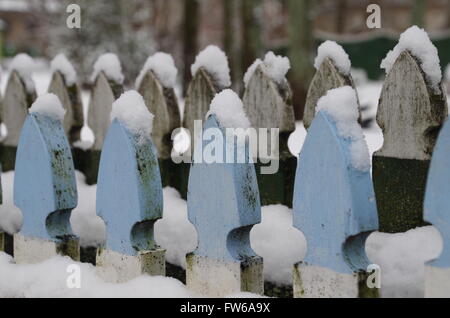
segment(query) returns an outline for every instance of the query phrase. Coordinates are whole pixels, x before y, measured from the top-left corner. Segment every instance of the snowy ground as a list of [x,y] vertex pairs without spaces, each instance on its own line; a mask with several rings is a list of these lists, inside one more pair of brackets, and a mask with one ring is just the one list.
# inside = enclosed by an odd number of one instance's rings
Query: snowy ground
[[[140,277],[126,284],[116,285],[106,283],[96,276],[94,267],[83,264],[82,290],[68,290],[66,286],[67,265],[73,262],[66,258],[59,257],[36,265],[13,265],[5,254],[0,253],[0,297],[30,297],[34,296],[61,297],[120,297],[124,296],[149,297],[195,297],[180,283],[173,279],[158,277]],[[441,236],[432,226],[413,230],[406,233],[394,235],[375,233],[369,238],[366,248],[368,256],[372,262],[381,266],[382,272],[382,289],[384,297],[423,297],[424,263],[438,256],[442,248]],[[256,252],[264,258],[266,280],[287,284],[291,283],[292,265],[302,259],[306,252],[306,243],[302,233],[292,227],[292,211],[285,206],[270,206],[262,208],[263,222],[252,229],[251,236],[252,245]],[[186,203],[173,188],[165,188],[164,193],[164,218],[156,223],[155,236],[159,244],[167,250],[167,261],[185,267],[185,254],[192,251],[196,248],[196,233],[194,227],[188,222]],[[90,245],[105,241],[105,231],[103,221],[95,215],[95,186],[86,186],[82,173],[77,173],[79,200],[78,206],[73,212],[71,221],[75,232],[80,235],[83,245]],[[9,232],[16,232],[20,227],[20,211],[13,206],[12,192],[14,172],[2,173],[3,196],[4,204],[0,208],[0,227]],[[374,117],[382,82],[365,82],[357,87],[361,104],[369,107],[363,113],[363,118]],[[364,131],[371,153],[380,148],[383,142],[381,131],[375,124]],[[296,130],[288,141],[291,150],[295,155],[300,152],[306,133],[302,123],[298,121]],[[40,67],[33,76],[39,94],[45,93],[51,77],[45,67]],[[82,131],[83,144],[92,143],[93,137],[89,127],[84,127]],[[89,97],[89,92],[83,92],[83,100],[86,116]],[[3,94],[6,84],[7,74],[3,74],[0,86]]]

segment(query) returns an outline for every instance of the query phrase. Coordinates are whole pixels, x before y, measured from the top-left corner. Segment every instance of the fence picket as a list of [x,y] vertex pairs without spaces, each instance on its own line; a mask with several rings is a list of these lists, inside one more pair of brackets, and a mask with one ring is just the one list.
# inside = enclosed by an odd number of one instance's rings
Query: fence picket
[[377,121],[384,133],[384,143],[382,148],[373,155],[373,179],[377,201],[380,226],[380,231],[392,233],[404,232],[413,228],[424,225],[423,216],[423,202],[428,171],[431,157],[438,133],[448,113],[446,97],[441,93],[435,94],[427,83],[422,70],[416,59],[409,52],[404,51],[398,58],[388,75],[383,87],[378,108]]
[[31,113],[27,118],[21,133],[17,153],[14,189],[14,203],[21,209],[23,216],[23,225],[21,231],[14,236],[14,257],[17,262],[35,263],[46,259],[58,253],[71,256],[75,260],[79,259],[78,239],[72,233],[70,222],[71,210],[77,206],[77,193],[73,161],[69,145],[62,125],[58,120],[39,113]]
[[105,249],[100,250],[97,259],[97,265],[107,268],[114,268],[118,274],[117,281],[125,281],[145,273],[153,275],[165,275],[165,250],[159,248],[153,238],[153,227],[155,222],[162,217],[163,201],[161,180],[155,147],[150,139],[142,140],[116,119],[111,125],[105,140],[100,163],[99,178],[97,190],[97,213],[105,221],[107,228],[107,243]]
[[442,236],[444,245],[444,249],[439,258],[426,264],[425,277],[425,297],[435,298],[442,297],[450,298],[450,289],[447,287],[450,286],[450,213],[449,209],[450,177],[450,124],[448,121],[443,128],[438,139],[430,166],[425,198],[424,205],[424,219],[432,224],[438,229]]
[[351,141],[347,138],[339,137],[334,120],[325,111],[319,111],[309,130],[298,164],[294,194],[294,226],[303,232],[307,241],[307,254],[305,259],[294,267],[294,296],[299,298],[320,297],[377,297],[377,290],[368,290],[363,282],[366,277],[365,272],[369,263],[365,253],[365,241],[369,234],[378,228],[373,188],[369,171],[360,171],[351,166]]
[[[198,236],[198,248],[186,257],[187,263],[186,277],[188,288],[207,296],[218,297],[243,291],[263,294],[262,259],[253,252],[250,245],[250,233],[252,226],[260,222],[261,218],[260,203],[255,171],[253,163],[241,164],[234,164],[218,163],[210,164],[193,162],[189,180],[188,207],[188,214],[190,222],[195,226]],[[205,124],[204,129],[214,128],[219,129],[225,141],[225,132],[218,122],[215,115],[211,115]],[[241,146],[234,144],[234,152],[245,151]],[[225,154],[227,146],[225,142],[223,150]],[[200,146],[194,151],[200,151]]]

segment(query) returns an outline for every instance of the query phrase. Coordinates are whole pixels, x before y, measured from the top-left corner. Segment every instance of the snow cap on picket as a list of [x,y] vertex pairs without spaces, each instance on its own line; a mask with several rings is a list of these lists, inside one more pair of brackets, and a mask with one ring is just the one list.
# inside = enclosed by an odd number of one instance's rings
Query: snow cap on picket
[[319,99],[317,107],[317,112],[324,111],[335,121],[339,137],[351,140],[350,152],[351,150],[352,165],[355,169],[366,172],[370,170],[370,158],[368,149],[362,129],[358,122],[359,115],[358,108],[358,104],[356,92],[351,86],[345,86],[335,89],[329,90],[326,95]]
[[38,97],[29,110],[30,113],[38,113],[52,118],[60,121],[61,122],[63,121],[65,113],[66,112],[61,103],[59,99],[56,95],[51,93],[47,93]]
[[244,107],[242,101],[239,97],[232,89],[227,89],[216,95],[212,101],[210,107],[210,111],[206,114],[207,119],[212,114],[216,115],[219,122],[225,128],[243,128],[245,129],[250,127],[250,122],[244,110]]
[[439,94],[441,92],[440,85],[442,78],[442,73],[437,48],[434,46],[425,30],[413,25],[403,33],[401,35],[398,43],[393,50],[391,50],[381,64],[381,68],[385,70],[387,75],[389,73],[398,58],[402,52],[407,51],[417,59],[418,59],[421,67],[426,76],[426,78],[434,92]]
[[65,82],[67,86],[71,86],[75,84],[77,79],[77,75],[75,70],[73,66],[67,58],[63,53],[59,53],[59,54],[55,56],[53,60],[51,62],[51,71],[54,72],[58,71],[63,75]]
[[148,71],[152,71],[156,77],[164,87],[169,88],[174,88],[176,83],[176,79],[178,71],[176,67],[172,55],[161,52],[158,52],[148,58],[136,80],[135,87],[139,88],[143,79]]
[[111,117],[111,121],[116,119],[134,134],[143,137],[150,138],[152,130],[154,115],[150,113],[142,96],[136,90],[131,90],[122,94],[112,105]]
[[100,56],[97,60],[94,65],[94,71],[91,77],[91,81],[95,81],[100,72],[103,72],[108,79],[114,81],[119,84],[122,84],[124,80],[124,76],[122,72],[122,69],[120,61],[116,54],[112,53],[107,53]]
[[20,53],[15,56],[11,62],[9,67],[11,72],[16,70],[23,81],[25,85],[26,91],[29,93],[33,93],[35,89],[35,86],[31,76],[35,67],[35,61],[28,54],[24,53]]
[[351,63],[348,55],[345,51],[340,45],[333,41],[325,41],[320,45],[318,49],[318,53],[314,63],[314,67],[318,70],[326,58],[330,58],[334,63],[337,68],[342,74],[347,76],[350,75],[351,69]]
[[208,74],[212,76],[216,84],[221,88],[225,88],[231,86],[230,70],[227,56],[221,49],[214,45],[210,45],[197,55],[195,62],[191,67],[192,76],[194,76],[200,68],[204,68]]
[[286,57],[276,55],[272,52],[268,52],[265,56],[264,60],[258,59],[250,66],[244,76],[244,80],[245,86],[247,86],[257,67],[261,65],[264,72],[279,85],[285,81],[287,72],[289,71],[291,67],[289,59]]

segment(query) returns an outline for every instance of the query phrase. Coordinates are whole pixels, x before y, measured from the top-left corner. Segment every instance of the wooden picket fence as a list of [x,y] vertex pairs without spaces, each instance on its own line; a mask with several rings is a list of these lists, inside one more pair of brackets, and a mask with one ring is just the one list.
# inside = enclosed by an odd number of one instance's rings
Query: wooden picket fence
[[[430,89],[420,65],[406,50],[398,59],[386,79],[380,100],[377,121],[384,133],[384,146],[373,157],[373,173],[356,171],[349,166],[349,143],[339,135],[333,120],[324,112],[316,112],[316,101],[330,89],[353,84],[351,76],[342,74],[331,59],[325,59],[311,84],[305,116],[308,134],[299,159],[288,151],[287,140],[295,127],[289,87],[281,87],[261,69],[256,70],[244,93],[244,107],[254,128],[280,128],[280,171],[274,175],[263,175],[258,172],[262,163],[223,164],[213,163],[174,164],[171,158],[172,149],[171,132],[180,125],[193,130],[193,120],[204,120],[212,99],[219,91],[212,77],[203,67],[195,75],[188,89],[183,125],[173,90],[165,88],[150,70],[138,88],[155,118],[152,141],[138,142],[133,132],[116,120],[109,124],[111,104],[125,90],[119,84],[111,82],[103,73],[99,74],[92,89],[89,123],[97,139],[91,149],[83,150],[73,147],[82,125],[79,86],[66,87],[62,75],[56,72],[49,90],[57,94],[68,111],[63,124],[44,115],[26,112],[34,97],[27,93],[17,72],[11,74],[1,112],[8,134],[1,148],[3,170],[15,169],[15,203],[23,212],[24,222],[21,231],[14,235],[0,233],[0,249],[14,256],[16,262],[39,262],[58,253],[105,268],[105,280],[110,267],[120,273],[113,281],[126,281],[143,273],[154,275],[166,275],[165,250],[157,246],[153,233],[154,222],[163,217],[162,187],[169,185],[178,189],[188,201],[188,216],[198,233],[198,248],[187,256],[186,283],[189,288],[206,296],[222,296],[242,291],[264,294],[263,260],[250,247],[250,230],[261,221],[261,205],[281,203],[293,207],[294,226],[304,233],[308,244],[308,252],[305,260],[293,266],[293,296],[300,297],[379,297],[379,291],[366,288],[368,261],[364,249],[367,236],[375,230],[391,233],[402,232],[431,222],[443,234],[445,249],[439,259],[427,265],[426,296],[450,296],[450,200],[450,123],[441,130],[447,116],[446,97]],[[91,183],[97,182],[97,212],[107,225],[107,241],[105,246],[91,253],[80,247],[70,225],[70,214],[77,204],[75,169],[83,171]],[[213,114],[204,124],[205,128],[215,127],[226,133]],[[317,198],[326,192],[326,200]]]

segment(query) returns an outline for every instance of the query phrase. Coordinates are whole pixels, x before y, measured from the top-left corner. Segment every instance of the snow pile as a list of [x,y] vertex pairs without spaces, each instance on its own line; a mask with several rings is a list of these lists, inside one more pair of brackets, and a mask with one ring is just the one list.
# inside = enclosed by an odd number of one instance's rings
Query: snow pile
[[150,113],[142,96],[136,91],[132,90],[122,94],[112,105],[111,120],[117,119],[134,134],[142,137],[149,138],[151,137],[152,128],[154,115]]
[[192,76],[194,76],[200,68],[204,68],[209,75],[211,75],[217,85],[221,88],[225,88],[231,86],[230,72],[227,55],[220,49],[216,46],[210,45],[196,56],[195,63],[191,67]]
[[124,76],[122,73],[122,69],[120,61],[116,54],[112,53],[107,53],[100,56],[97,60],[94,65],[94,71],[91,77],[91,81],[94,82],[101,71],[103,72],[108,79],[114,81],[119,84],[122,84],[124,80]]
[[405,297],[412,298],[423,297],[424,293],[425,263],[438,257],[442,251],[443,246],[441,237],[439,233],[434,227],[429,226],[427,227],[419,228],[403,233],[396,234],[374,233],[368,238],[366,246],[367,254],[371,262],[380,266],[381,270],[382,297],[395,297]]
[[292,269],[294,264],[304,259],[306,252],[306,240],[302,233],[292,226],[292,210],[287,207],[280,205],[268,206],[262,208],[262,220],[261,224],[255,225],[251,232],[251,239],[252,247],[256,254],[264,258],[264,273],[265,279],[274,282],[287,285],[292,283]]
[[63,121],[65,113],[66,112],[61,103],[58,97],[54,94],[50,93],[46,93],[46,94],[39,96],[33,104],[29,110],[30,113],[38,113],[52,118],[60,121],[61,122]]
[[[67,257],[60,256],[50,259],[38,264],[13,264],[12,258],[4,253],[0,251],[0,298],[39,298],[43,297],[47,298],[126,298],[130,297],[143,298],[184,298],[193,296],[182,283],[175,279],[163,277],[159,277],[141,276],[123,284],[117,284],[107,283],[97,276],[95,267],[89,264],[84,264],[76,262]],[[68,281],[71,274],[68,270],[73,265],[80,267],[81,288],[68,288]]]
[[348,55],[345,51],[340,45],[333,41],[326,41],[320,45],[318,49],[318,54],[315,60],[314,65],[317,70],[318,70],[326,58],[330,58],[341,73],[345,75],[350,75],[351,67],[351,63]]
[[392,51],[389,52],[381,64],[381,68],[386,70],[386,74],[388,74],[402,52],[409,51],[413,56],[419,60],[421,67],[425,74],[426,78],[434,92],[438,94],[441,93],[440,84],[442,79],[442,75],[437,48],[434,46],[425,30],[413,25],[401,35],[399,42]]
[[244,107],[242,101],[236,93],[230,89],[226,89],[220,93],[215,96],[211,103],[210,107],[210,111],[207,113],[206,118],[213,114],[216,115],[221,125],[225,128],[243,128],[245,129],[250,127],[250,122],[244,110]]
[[329,90],[326,95],[319,99],[317,107],[317,112],[324,111],[333,118],[336,124],[338,136],[351,140],[350,152],[352,165],[355,169],[366,172],[370,171],[370,158],[368,149],[362,129],[358,122],[359,117],[357,96],[355,90],[349,86],[347,86]]
[[14,172],[6,172],[1,175],[2,191],[3,203],[0,207],[0,231],[3,231],[11,235],[18,232],[21,228],[23,219],[21,211],[14,205],[13,200],[13,192],[14,176]]
[[72,212],[70,221],[74,234],[80,237],[80,245],[84,247],[91,246],[102,246],[106,241],[106,226],[104,222],[100,217],[96,215],[96,209],[95,205],[96,199],[96,191],[97,187],[96,185],[92,186],[87,185],[85,181],[85,176],[80,172],[76,171],[76,175],[78,194],[78,205]]
[[159,52],[149,57],[144,65],[144,66],[137,78],[135,85],[137,90],[140,86],[142,81],[148,71],[152,71],[154,74],[164,87],[169,88],[174,88],[178,71],[176,67],[173,59],[171,55]]
[[248,69],[244,77],[244,82],[246,87],[247,87],[257,67],[261,65],[265,73],[271,78],[279,85],[283,84],[286,80],[285,76],[290,69],[291,65],[289,59],[286,57],[276,55],[272,52],[268,52],[265,57],[263,62],[261,59],[257,59]]
[[66,86],[71,86],[75,84],[77,79],[77,75],[75,70],[73,66],[64,54],[60,53],[51,61],[51,71],[54,72],[58,71],[63,75],[65,82]]
[[35,64],[34,60],[27,54],[21,53],[14,57],[14,58],[11,62],[9,67],[11,72],[16,70],[23,81],[26,89],[28,93],[34,93],[35,89],[34,83],[31,77]]

